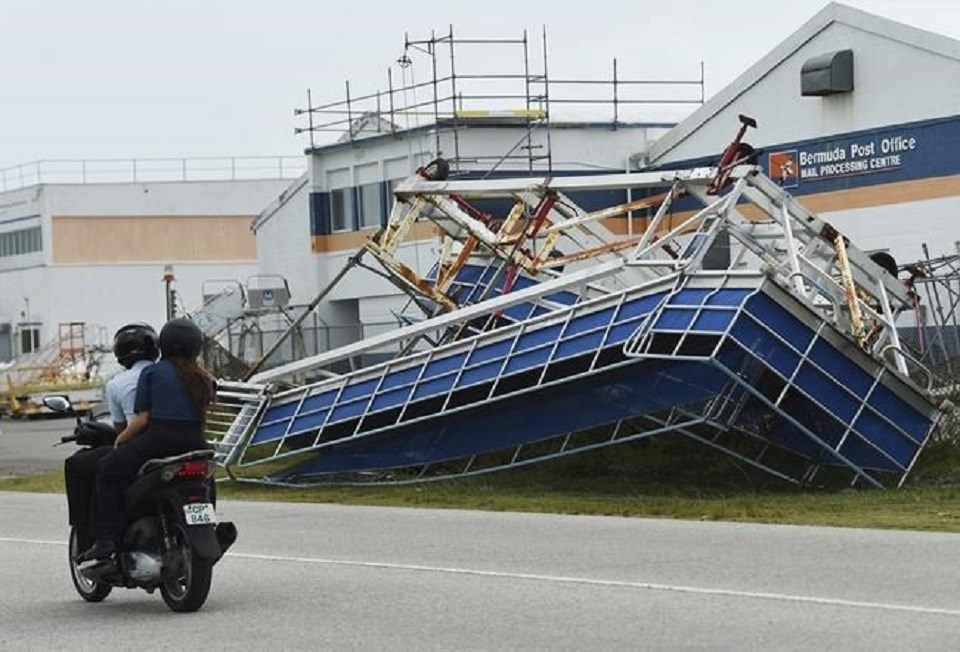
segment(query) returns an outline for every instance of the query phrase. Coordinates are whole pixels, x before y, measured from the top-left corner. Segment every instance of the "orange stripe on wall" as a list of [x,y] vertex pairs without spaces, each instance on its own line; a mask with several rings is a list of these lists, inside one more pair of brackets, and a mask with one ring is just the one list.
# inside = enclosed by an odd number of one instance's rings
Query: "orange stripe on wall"
[[52,216],[52,251],[54,263],[72,264],[79,263],[213,261],[256,260],[255,238],[250,228],[253,215],[219,216],[125,216],[111,217],[89,216]]
[[[312,236],[311,250],[315,253],[322,253],[357,249],[364,245],[369,238],[375,234],[376,228],[367,228],[359,231],[354,231]],[[439,236],[439,230],[435,225],[429,222],[417,222],[409,232],[405,241],[407,242],[429,240]]]

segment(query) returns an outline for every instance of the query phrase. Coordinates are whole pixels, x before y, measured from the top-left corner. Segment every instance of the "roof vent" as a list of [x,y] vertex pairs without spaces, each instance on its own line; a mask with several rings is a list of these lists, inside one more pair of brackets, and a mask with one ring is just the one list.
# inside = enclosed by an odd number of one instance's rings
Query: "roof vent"
[[853,91],[853,50],[847,49],[816,56],[804,62],[801,72],[801,96],[823,96],[849,92]]

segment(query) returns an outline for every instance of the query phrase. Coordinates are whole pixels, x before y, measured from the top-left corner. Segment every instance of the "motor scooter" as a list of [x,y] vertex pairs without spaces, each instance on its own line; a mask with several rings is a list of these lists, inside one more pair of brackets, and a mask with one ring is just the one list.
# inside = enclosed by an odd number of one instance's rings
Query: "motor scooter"
[[[203,605],[210,591],[213,567],[237,538],[237,530],[232,522],[218,522],[215,507],[213,450],[196,450],[177,456],[147,460],[141,467],[134,481],[123,490],[123,531],[116,556],[109,560],[78,563],[77,558],[81,552],[78,531],[71,527],[69,542],[69,564],[72,581],[79,595],[88,602],[99,602],[105,599],[115,587],[140,588],[152,593],[158,588],[165,603],[174,612],[193,612]],[[66,396],[47,396],[42,401],[50,410],[77,417],[73,434],[62,437],[60,442],[90,447],[113,446],[117,434],[112,425],[91,419],[82,420]]]

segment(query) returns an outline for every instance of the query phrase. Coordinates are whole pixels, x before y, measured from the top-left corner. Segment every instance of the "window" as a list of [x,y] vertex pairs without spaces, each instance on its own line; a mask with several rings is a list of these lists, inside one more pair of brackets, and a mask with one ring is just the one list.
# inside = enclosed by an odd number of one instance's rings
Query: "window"
[[333,232],[350,230],[354,228],[354,220],[355,214],[352,188],[339,188],[331,191],[330,195],[331,201],[331,227]]
[[379,227],[383,222],[383,210],[379,183],[371,183],[360,186],[359,190],[360,198],[360,227]]
[[24,229],[0,233],[0,258],[8,257],[37,252],[42,250],[41,227],[37,226]]
[[2,323],[0,326],[0,362],[9,362],[13,357],[12,327],[10,323]]
[[40,334],[40,329],[39,325],[31,325],[21,324],[19,327],[20,338],[20,354],[27,354],[39,348]]

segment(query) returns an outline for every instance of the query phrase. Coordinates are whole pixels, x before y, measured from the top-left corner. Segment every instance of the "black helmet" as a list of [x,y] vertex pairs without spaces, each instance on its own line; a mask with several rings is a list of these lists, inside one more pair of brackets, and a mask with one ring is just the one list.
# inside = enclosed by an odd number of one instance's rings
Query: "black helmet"
[[124,326],[117,331],[114,337],[113,351],[119,363],[126,368],[130,368],[134,363],[141,360],[155,361],[158,355],[158,338],[154,329],[149,325],[142,323],[133,323]]
[[189,319],[183,318],[177,318],[167,322],[161,330],[159,338],[159,347],[164,358],[177,357],[195,358],[200,354],[203,343],[203,334],[199,327]]

